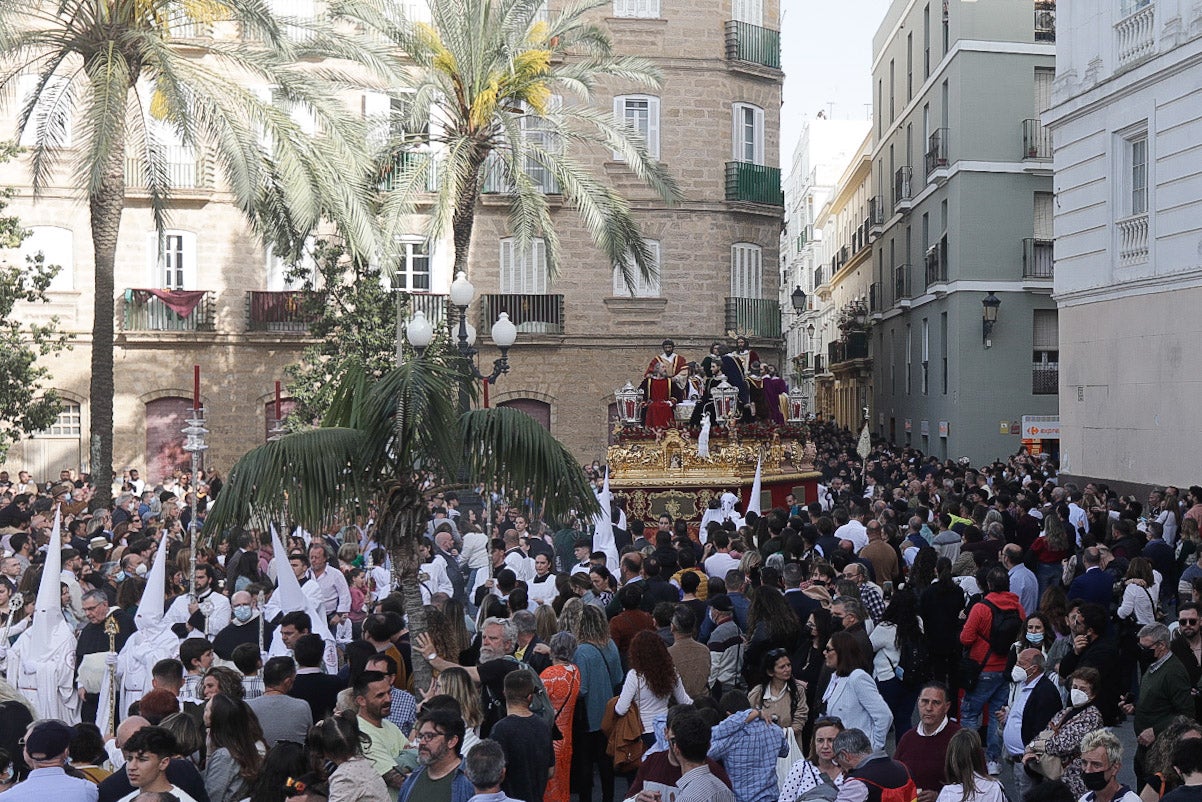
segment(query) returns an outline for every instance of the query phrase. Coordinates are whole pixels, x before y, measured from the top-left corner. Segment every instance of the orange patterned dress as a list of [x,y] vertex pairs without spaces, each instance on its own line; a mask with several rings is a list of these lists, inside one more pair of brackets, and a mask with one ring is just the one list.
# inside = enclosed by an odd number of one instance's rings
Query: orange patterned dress
[[575,707],[577,703],[581,684],[580,673],[576,666],[570,665],[553,665],[544,670],[540,676],[552,706],[557,712],[556,723],[563,736],[562,740],[552,741],[555,760],[555,776],[548,781],[543,802],[569,802],[572,747],[572,727]]

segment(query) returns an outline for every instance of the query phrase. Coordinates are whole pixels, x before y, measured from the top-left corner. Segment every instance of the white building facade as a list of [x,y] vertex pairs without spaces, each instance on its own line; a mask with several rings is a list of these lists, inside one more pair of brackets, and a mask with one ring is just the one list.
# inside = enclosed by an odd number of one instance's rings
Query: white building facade
[[1042,116],[1053,136],[1056,193],[1054,290],[1059,312],[1061,370],[1059,386],[1062,471],[1071,476],[1124,483],[1192,485],[1200,481],[1195,449],[1202,425],[1196,393],[1202,371],[1189,354],[1200,341],[1202,286],[1202,5],[1190,0],[1061,0],[1057,10],[1057,73],[1050,110]]

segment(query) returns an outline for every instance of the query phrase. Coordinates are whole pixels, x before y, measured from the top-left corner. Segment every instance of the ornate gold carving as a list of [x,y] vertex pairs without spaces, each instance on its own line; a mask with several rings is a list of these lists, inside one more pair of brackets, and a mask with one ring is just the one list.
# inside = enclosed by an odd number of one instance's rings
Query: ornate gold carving
[[716,438],[710,441],[709,456],[701,456],[687,432],[676,429],[668,429],[658,433],[655,440],[639,440],[609,447],[607,457],[613,479],[618,482],[633,479],[658,479],[664,484],[688,484],[689,480],[710,483],[737,481],[753,478],[759,458],[763,457],[763,475],[765,479],[775,479],[784,475],[813,470],[816,449],[810,444],[804,448],[800,441],[783,442],[777,432],[766,439],[746,439]]

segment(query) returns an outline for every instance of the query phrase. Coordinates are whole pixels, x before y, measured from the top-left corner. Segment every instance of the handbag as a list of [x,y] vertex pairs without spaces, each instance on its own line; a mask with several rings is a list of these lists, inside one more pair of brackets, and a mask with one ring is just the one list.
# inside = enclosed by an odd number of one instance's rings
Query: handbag
[[1059,723],[1054,726],[1050,723],[1047,727],[1038,734],[1028,747],[1038,758],[1027,765],[1035,772],[1050,780],[1060,780],[1063,774],[1063,761],[1061,757],[1046,753],[1046,742],[1051,738],[1077,714],[1085,708],[1069,708],[1067,713]]
[[788,750],[788,755],[777,759],[777,768],[778,788],[783,786],[793,765],[805,757],[797,742],[796,735],[792,727],[783,727],[785,739]]
[[966,651],[960,658],[957,667],[956,674],[957,686],[966,691],[973,691],[978,684],[984,663],[973,660]]

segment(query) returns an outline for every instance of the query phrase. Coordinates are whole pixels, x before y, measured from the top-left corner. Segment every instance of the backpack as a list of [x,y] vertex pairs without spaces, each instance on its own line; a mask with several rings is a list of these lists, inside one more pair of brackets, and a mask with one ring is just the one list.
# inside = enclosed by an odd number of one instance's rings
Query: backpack
[[848,780],[856,780],[881,790],[880,802],[916,802],[918,790],[912,778],[908,776],[905,785],[895,788],[887,788],[863,777],[852,777]]
[[904,642],[898,639],[899,658],[894,672],[905,687],[919,687],[932,679],[930,654],[924,638],[915,639]]
[[1022,620],[1017,610],[1013,609],[1003,609],[984,598],[982,602],[989,607],[992,613],[992,618],[988,640],[990,652],[1001,655],[1007,655],[1012,645],[1017,642],[1022,625]]
[[[534,693],[530,708],[533,713],[544,721],[552,731],[553,739],[558,740],[562,738],[556,725],[556,711],[549,698],[545,687],[538,673],[523,664],[515,671],[527,671],[533,679]],[[484,688],[487,699],[485,706],[485,721],[489,721],[489,728],[506,715],[506,706],[504,698],[496,698],[486,684]],[[510,660],[519,662],[511,656],[505,657]]]

